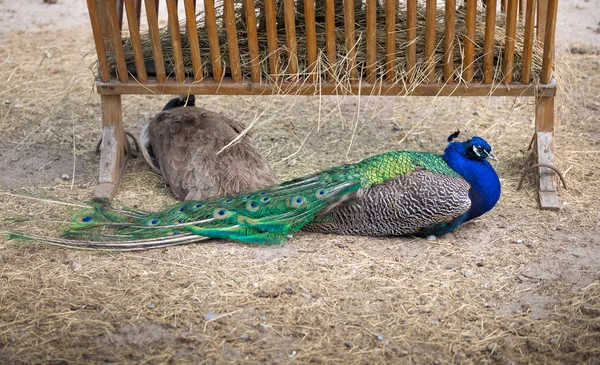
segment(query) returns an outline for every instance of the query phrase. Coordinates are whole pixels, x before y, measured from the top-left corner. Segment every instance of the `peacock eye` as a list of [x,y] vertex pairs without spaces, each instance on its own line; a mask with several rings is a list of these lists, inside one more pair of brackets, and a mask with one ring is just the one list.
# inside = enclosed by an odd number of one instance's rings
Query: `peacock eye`
[[478,153],[482,154],[484,152],[483,148],[479,147],[478,146],[477,151]]

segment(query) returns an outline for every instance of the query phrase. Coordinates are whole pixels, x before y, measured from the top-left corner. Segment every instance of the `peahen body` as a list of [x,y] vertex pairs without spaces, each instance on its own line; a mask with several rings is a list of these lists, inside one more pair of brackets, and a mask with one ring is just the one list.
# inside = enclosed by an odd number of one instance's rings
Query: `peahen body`
[[195,96],[179,96],[170,100],[165,106],[142,130],[141,137],[143,155],[153,169],[162,175],[163,179],[178,200],[202,200],[220,196],[235,195],[268,187],[280,182],[266,160],[253,145],[250,134],[246,134],[236,143],[224,149],[231,142],[245,129],[244,125],[223,115],[195,106]]
[[108,250],[138,250],[191,243],[210,238],[228,239],[257,244],[280,244],[300,229],[325,233],[377,236],[418,235],[442,235],[455,229],[463,223],[482,215],[494,207],[500,196],[500,180],[487,158],[496,159],[488,143],[478,136],[464,142],[452,141],[453,135],[443,154],[407,151],[396,151],[370,157],[357,163],[336,167],[308,176],[285,182],[272,188],[235,196],[202,201],[188,201],[159,212],[144,212],[114,209],[101,205],[75,216],[72,227],[65,233],[65,239],[41,238],[13,234],[13,238],[37,239],[61,246]]

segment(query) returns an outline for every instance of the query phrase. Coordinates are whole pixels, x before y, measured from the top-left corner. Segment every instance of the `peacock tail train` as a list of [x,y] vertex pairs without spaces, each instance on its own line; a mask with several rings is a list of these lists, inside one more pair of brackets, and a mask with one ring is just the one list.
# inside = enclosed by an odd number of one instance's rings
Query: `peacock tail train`
[[[444,155],[422,152],[396,151],[373,156],[354,164],[348,164],[296,179],[256,192],[202,201],[187,201],[157,212],[149,212],[115,208],[96,202],[91,209],[78,214],[73,218],[71,227],[64,232],[63,238],[34,237],[23,234],[10,234],[13,239],[38,240],[64,247],[103,250],[140,250],[192,243],[211,238],[232,240],[253,244],[281,244],[301,229],[328,233],[378,235],[426,234],[432,232],[442,234],[455,228],[464,221],[473,218],[467,214],[471,209],[470,190],[471,182],[467,182],[448,162]],[[488,165],[497,181],[497,176],[487,161],[478,161]]]

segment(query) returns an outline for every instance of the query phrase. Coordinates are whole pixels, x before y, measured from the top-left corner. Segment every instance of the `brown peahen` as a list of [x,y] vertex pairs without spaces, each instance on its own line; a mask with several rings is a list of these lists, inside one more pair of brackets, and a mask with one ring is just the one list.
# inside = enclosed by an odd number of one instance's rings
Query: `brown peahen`
[[170,100],[165,106],[143,129],[140,137],[144,157],[154,170],[161,174],[165,183],[169,185],[175,197],[179,200],[202,200],[214,197],[239,194],[271,186],[279,182],[278,178],[265,159],[253,145],[250,134],[246,134],[236,143],[222,150],[244,130],[244,124],[220,114],[195,106],[195,96],[181,96]]

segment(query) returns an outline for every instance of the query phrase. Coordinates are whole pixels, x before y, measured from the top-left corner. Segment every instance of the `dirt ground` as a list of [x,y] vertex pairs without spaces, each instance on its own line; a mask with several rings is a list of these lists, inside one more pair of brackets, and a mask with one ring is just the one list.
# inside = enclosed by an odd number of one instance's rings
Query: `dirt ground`
[[[524,190],[515,190],[523,169],[529,162],[528,144],[533,132],[533,100],[524,98],[459,98],[203,97],[197,103],[248,123],[258,120],[254,139],[283,180],[395,148],[441,152],[449,134],[459,128],[488,139],[501,162],[496,165],[504,190],[496,209],[436,241],[408,238],[347,237],[300,233],[283,246],[257,247],[223,241],[136,253],[112,254],[61,250],[36,243],[6,242],[5,231],[14,230],[53,236],[90,197],[96,182],[98,158],[94,151],[100,132],[100,106],[91,67],[95,55],[84,1],[60,0],[56,3],[0,1],[0,267],[0,364],[147,363],[416,363],[420,364],[473,363],[525,363],[600,364],[600,185],[597,168],[600,163],[600,23],[597,0],[560,1],[557,39],[561,42],[561,91],[557,101],[556,165],[565,172],[569,190],[560,189],[561,211],[539,211],[532,177],[527,178]],[[140,159],[130,161],[115,204],[152,210],[174,202],[167,189]],[[125,96],[123,102],[125,127],[134,134],[165,104],[168,96]]]

